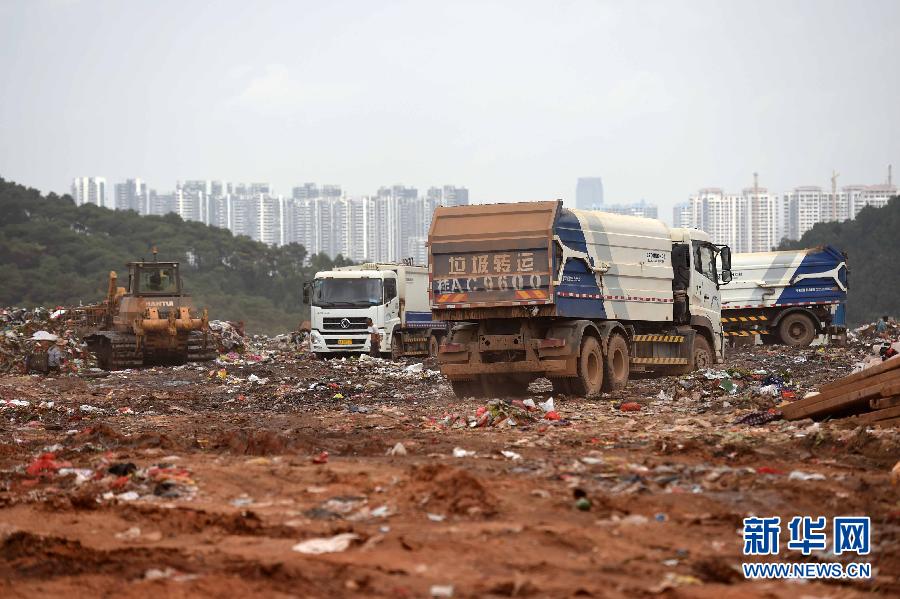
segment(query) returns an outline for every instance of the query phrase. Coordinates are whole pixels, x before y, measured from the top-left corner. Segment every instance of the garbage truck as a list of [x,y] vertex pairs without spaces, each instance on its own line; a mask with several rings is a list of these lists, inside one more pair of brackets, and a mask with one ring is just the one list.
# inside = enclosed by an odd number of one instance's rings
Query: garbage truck
[[725,360],[718,283],[730,280],[730,248],[712,243],[707,233],[694,229],[670,228],[660,220],[569,208],[559,200],[436,208],[428,237],[431,309],[434,320],[453,323],[449,333],[439,347],[438,362],[458,397],[521,395],[535,378],[548,377],[557,393],[586,396],[623,388],[634,371],[676,374],[712,366]]
[[448,328],[447,323],[432,321],[428,296],[428,269],[422,266],[393,263],[365,263],[316,273],[313,280],[304,284],[303,301],[310,305],[310,349],[319,358],[357,353],[371,353],[371,341],[366,319],[371,319],[380,339],[380,353],[397,359],[402,356],[435,355]]
[[824,334],[840,339],[846,334],[846,304],[849,281],[849,273],[846,254],[832,245],[795,250],[733,254],[733,281],[722,289],[722,318],[725,335],[729,337],[754,337],[759,334],[763,343],[780,343],[797,347],[808,346],[817,336]]

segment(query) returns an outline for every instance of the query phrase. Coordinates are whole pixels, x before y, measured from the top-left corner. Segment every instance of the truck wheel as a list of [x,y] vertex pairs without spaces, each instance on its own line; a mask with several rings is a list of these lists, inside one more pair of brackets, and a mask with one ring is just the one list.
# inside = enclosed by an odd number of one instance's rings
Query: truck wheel
[[403,340],[401,334],[395,333],[391,339],[391,349],[390,354],[391,360],[398,360],[402,358],[404,353],[403,350]]
[[628,347],[626,340],[619,334],[613,334],[609,339],[605,361],[605,368],[603,386],[604,391],[617,391],[625,388],[629,378],[630,363]]
[[573,395],[587,397],[599,395],[602,390],[604,374],[603,358],[599,343],[595,337],[586,336],[582,338],[580,354],[578,360],[578,373],[577,377],[570,379],[570,385]]
[[784,344],[793,347],[802,347],[810,345],[816,335],[816,329],[814,323],[807,315],[800,313],[794,313],[783,318],[778,327],[779,336]]
[[709,343],[705,337],[698,332],[695,336],[692,350],[691,371],[711,368],[714,364],[713,355]]
[[428,341],[428,355],[431,357],[436,357],[439,352],[439,348],[440,344],[438,338],[434,335],[430,335]]

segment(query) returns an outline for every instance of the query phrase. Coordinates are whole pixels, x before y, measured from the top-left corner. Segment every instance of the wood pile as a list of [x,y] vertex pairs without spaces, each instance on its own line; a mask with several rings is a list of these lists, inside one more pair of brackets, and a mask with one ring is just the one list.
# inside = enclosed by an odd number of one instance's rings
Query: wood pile
[[900,356],[861,371],[836,380],[821,386],[817,395],[809,396],[781,407],[784,418],[790,420],[809,418],[819,419],[852,416],[861,424],[880,426],[900,426]]

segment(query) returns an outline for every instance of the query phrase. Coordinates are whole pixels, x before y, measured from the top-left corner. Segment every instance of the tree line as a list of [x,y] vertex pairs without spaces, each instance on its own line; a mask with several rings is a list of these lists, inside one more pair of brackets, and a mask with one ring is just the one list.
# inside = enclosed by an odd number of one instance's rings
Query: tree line
[[160,261],[180,261],[185,289],[192,295],[196,306],[209,308],[210,319],[244,321],[248,332],[273,334],[294,329],[300,321],[308,318],[308,308],[301,303],[302,281],[311,279],[316,271],[352,263],[340,256],[333,260],[325,254],[308,255],[304,246],[295,243],[274,248],[245,236],[235,236],[228,230],[183,220],[175,213],[162,216],[142,216],[133,211],[116,211],[91,205],[76,206],[70,195],[47,194],[0,179],[0,305],[30,307],[88,304],[100,301],[105,295],[109,270],[114,270],[123,276],[127,262],[152,258],[151,249],[158,246]]
[[900,250],[900,196],[895,196],[883,207],[877,208],[868,206],[862,209],[855,219],[842,222],[818,223],[797,241],[783,241],[778,249],[794,249],[814,247],[827,244],[834,246],[848,254],[849,282],[847,309],[848,323],[852,326],[872,322],[884,315],[900,317],[900,261],[893,253]]

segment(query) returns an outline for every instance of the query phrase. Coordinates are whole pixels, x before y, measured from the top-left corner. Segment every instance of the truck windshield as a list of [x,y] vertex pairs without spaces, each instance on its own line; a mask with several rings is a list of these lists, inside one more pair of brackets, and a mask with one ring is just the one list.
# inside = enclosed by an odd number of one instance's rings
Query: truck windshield
[[370,278],[353,279],[349,278],[326,278],[313,281],[312,305],[322,307],[366,307],[382,304],[382,280]]

